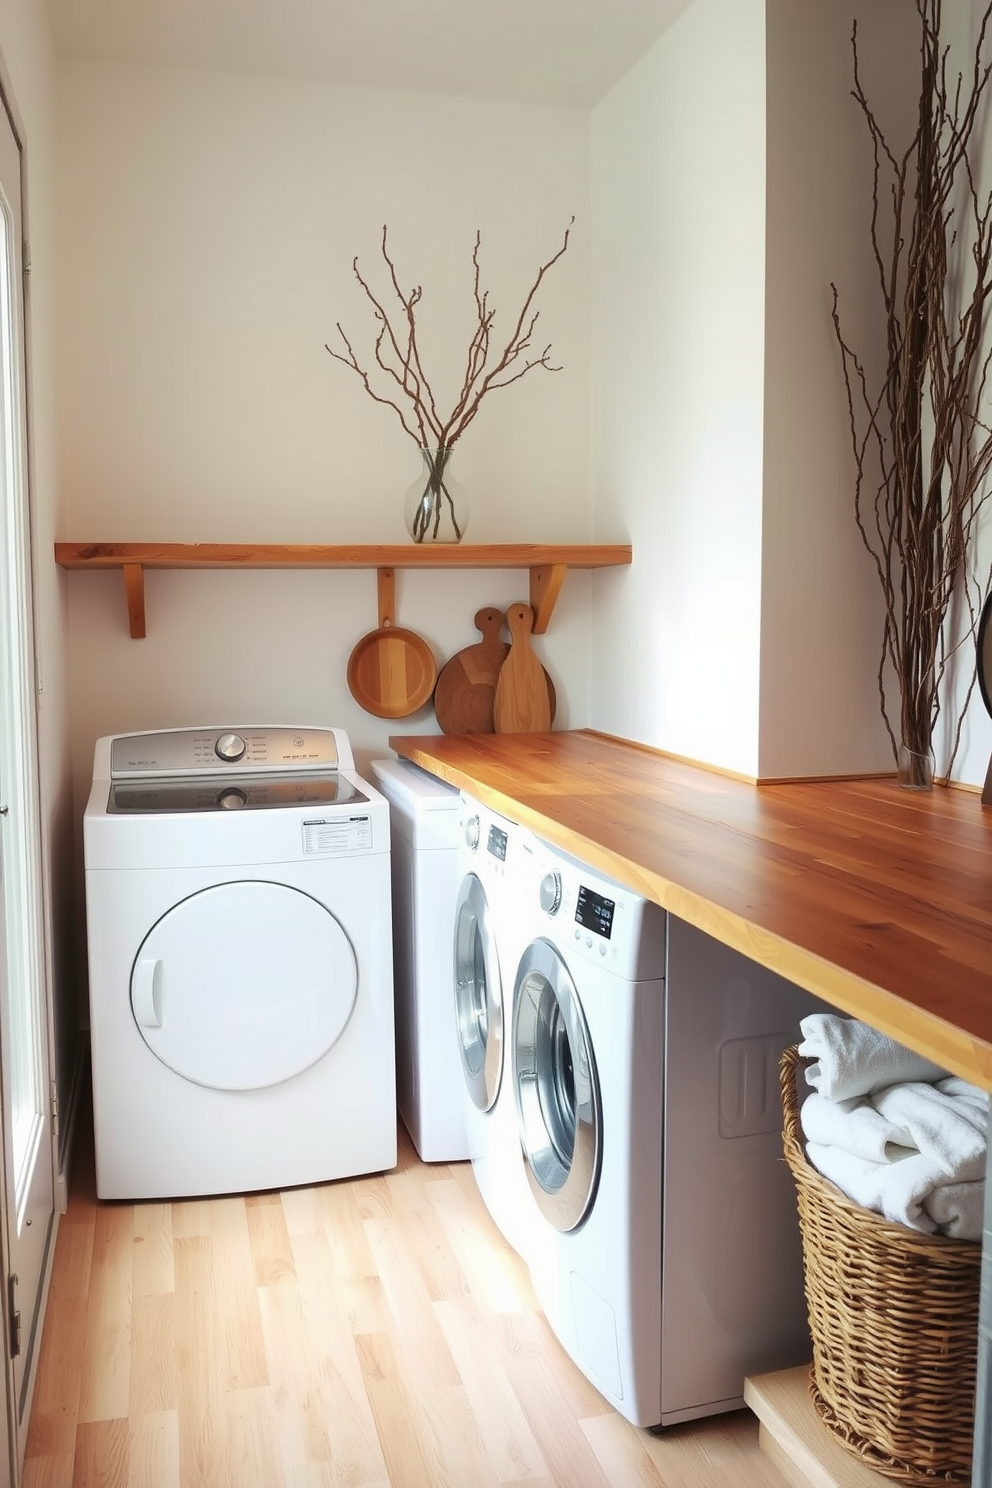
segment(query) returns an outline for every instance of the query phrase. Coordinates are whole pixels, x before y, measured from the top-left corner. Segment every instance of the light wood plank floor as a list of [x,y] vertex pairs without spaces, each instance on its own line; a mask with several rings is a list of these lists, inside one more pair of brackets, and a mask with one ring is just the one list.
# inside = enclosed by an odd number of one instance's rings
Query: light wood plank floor
[[608,1406],[562,1353],[537,1306],[525,1267],[500,1238],[477,1194],[469,1164],[423,1165],[402,1130],[399,1166],[388,1174],[277,1193],[169,1203],[98,1203],[94,1194],[91,1138],[77,1156],[67,1213],[61,1222],[27,1447],[23,1488],[438,1488],[745,1488],[784,1488],[784,1480],[757,1446],[757,1420],[748,1412],[672,1428],[658,1436],[634,1429]]

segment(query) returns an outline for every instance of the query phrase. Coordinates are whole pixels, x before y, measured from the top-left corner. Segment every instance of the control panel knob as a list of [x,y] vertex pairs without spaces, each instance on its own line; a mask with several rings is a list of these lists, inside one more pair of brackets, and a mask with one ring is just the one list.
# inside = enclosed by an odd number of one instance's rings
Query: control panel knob
[[246,751],[246,740],[236,733],[225,733],[218,738],[214,747],[216,755],[222,760],[230,762],[235,762],[241,759]]
[[476,851],[480,840],[480,822],[478,816],[471,816],[467,821],[465,825],[464,832],[466,844],[471,851]]
[[560,874],[555,870],[545,875],[540,885],[539,896],[541,908],[551,915],[555,914],[560,907],[562,895],[562,883]]
[[248,797],[244,791],[236,787],[229,787],[220,793],[217,799],[219,806],[225,809],[239,809],[247,805]]

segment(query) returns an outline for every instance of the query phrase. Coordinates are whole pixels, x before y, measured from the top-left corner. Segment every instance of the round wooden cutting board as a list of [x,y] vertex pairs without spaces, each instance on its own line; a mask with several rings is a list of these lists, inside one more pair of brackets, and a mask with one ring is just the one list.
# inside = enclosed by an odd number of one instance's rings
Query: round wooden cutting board
[[436,660],[428,643],[416,633],[395,625],[395,575],[391,568],[381,568],[377,574],[379,628],[359,639],[352,651],[347,666],[347,683],[352,695],[365,711],[383,718],[405,718],[419,709],[430,699],[437,677]]
[[440,671],[434,696],[434,710],[440,729],[447,734],[490,733],[494,731],[493,708],[496,684],[510,645],[499,638],[504,618],[499,608],[487,607],[475,612],[474,623],[484,639],[455,653]]
[[401,718],[414,713],[429,700],[437,677],[436,661],[427,642],[418,634],[400,627],[385,627],[372,632],[361,638],[350,655],[347,670],[347,682],[352,695],[365,711],[382,718]]

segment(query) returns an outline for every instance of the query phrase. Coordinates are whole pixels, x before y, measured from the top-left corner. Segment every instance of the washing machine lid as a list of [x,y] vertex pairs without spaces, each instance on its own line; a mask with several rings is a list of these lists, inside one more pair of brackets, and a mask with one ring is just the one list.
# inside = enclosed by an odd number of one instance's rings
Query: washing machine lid
[[278,1085],[310,1068],[334,1047],[347,1025],[357,996],[358,972],[354,948],[338,920],[322,903],[299,889],[269,881],[241,880],[208,887],[183,899],[164,914],[146,935],[133,962],[130,985],[131,1006],[136,1027],[151,1053],[182,1079],[217,1090],[244,1091]]
[[458,789],[407,760],[376,759],[370,762],[375,782],[390,801],[401,805],[409,814],[419,816],[439,812],[459,814],[461,799]]
[[503,1067],[504,1019],[501,975],[489,907],[484,887],[476,875],[469,872],[463,880],[456,898],[453,967],[456,1025],[463,1073],[469,1095],[475,1106],[484,1112],[492,1108],[499,1093]]
[[170,814],[269,809],[311,804],[318,805],[368,803],[369,799],[350,780],[334,774],[239,775],[236,779],[224,776],[183,777],[171,779],[113,780],[110,786],[107,807],[108,814]]
[[595,1057],[578,994],[564,959],[548,941],[539,938],[526,949],[518,966],[513,999],[512,1063],[519,1134],[531,1190],[542,1214],[560,1232],[570,1232],[583,1222],[595,1199],[602,1158],[602,1109]]

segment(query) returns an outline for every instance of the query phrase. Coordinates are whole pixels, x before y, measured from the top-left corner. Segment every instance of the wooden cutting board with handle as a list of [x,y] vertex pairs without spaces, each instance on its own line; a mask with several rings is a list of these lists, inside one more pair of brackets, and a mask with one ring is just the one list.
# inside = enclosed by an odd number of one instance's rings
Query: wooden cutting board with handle
[[484,639],[459,651],[443,666],[439,674],[434,696],[435,715],[442,732],[449,734],[490,733],[494,731],[493,709],[496,685],[510,646],[501,637],[504,615],[497,607],[487,607],[475,612],[474,623]]
[[[474,622],[484,639],[455,653],[440,671],[434,695],[435,714],[442,732],[449,734],[494,733],[494,698],[499,675],[510,648],[500,637],[505,617],[497,607],[486,607],[475,613]],[[545,669],[544,675],[548,691],[552,722],[556,711],[556,693],[551,679]]]
[[508,609],[506,618],[511,634],[511,647],[500,671],[494,699],[494,727],[496,733],[540,732],[551,728],[552,712],[547,676],[531,645],[533,613],[528,605],[517,602]]

